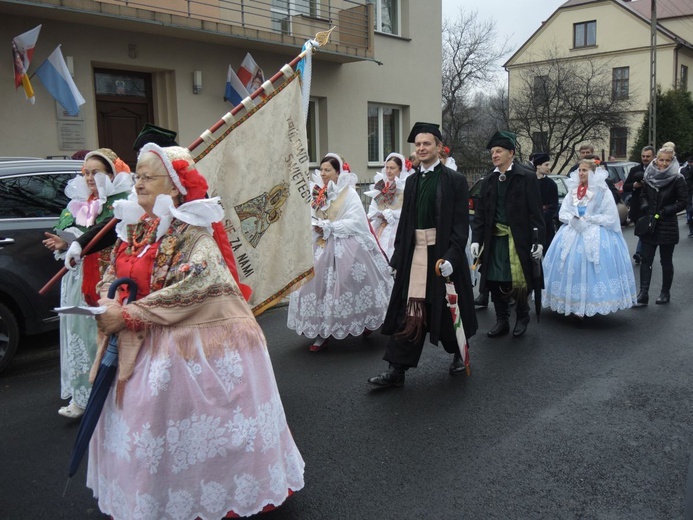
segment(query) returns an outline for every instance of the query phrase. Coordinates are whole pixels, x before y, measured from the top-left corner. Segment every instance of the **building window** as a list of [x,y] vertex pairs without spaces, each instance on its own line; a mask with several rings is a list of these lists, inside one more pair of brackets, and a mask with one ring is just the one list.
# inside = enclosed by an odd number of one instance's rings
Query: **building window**
[[541,76],[535,76],[533,84],[533,100],[537,103],[547,103],[549,97],[548,95],[549,77],[545,75]]
[[533,147],[532,152],[533,154],[537,153],[542,152],[546,153],[548,151],[547,132],[532,132],[532,141]]
[[368,3],[374,5],[375,19],[375,31],[391,34],[399,35],[399,15],[400,11],[399,6],[399,0],[367,0]]
[[610,129],[610,155],[616,157],[623,157],[627,156],[627,141],[628,129],[624,127],[615,127]]
[[683,90],[687,90],[688,88],[688,66],[684,65],[681,65],[680,76],[680,86]]
[[596,21],[578,23],[574,24],[574,48],[578,48],[596,45]]
[[621,100],[628,99],[629,95],[629,67],[612,68],[612,100]]
[[271,0],[272,29],[285,34],[291,34],[292,30],[291,25],[291,16],[300,15],[315,17],[319,16],[318,0]]
[[401,108],[392,107],[379,105],[369,104],[367,126],[368,134],[367,138],[368,154],[368,162],[378,165],[383,164],[385,159],[389,153],[400,151]]
[[309,106],[306,129],[308,145],[309,163],[310,166],[319,167],[318,161],[322,158],[318,157],[320,148],[319,141],[319,107],[317,99],[311,99],[309,102]]

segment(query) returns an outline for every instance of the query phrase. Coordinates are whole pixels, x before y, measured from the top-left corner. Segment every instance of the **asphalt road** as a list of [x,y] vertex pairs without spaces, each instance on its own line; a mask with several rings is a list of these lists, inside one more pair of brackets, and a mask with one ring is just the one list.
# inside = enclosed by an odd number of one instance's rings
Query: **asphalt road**
[[[285,329],[286,308],[273,309],[261,317],[288,420],[306,462],[306,487],[275,512],[261,516],[266,519],[556,519],[683,519],[689,461],[693,440],[693,347],[693,244],[681,219],[682,240],[674,255],[676,270],[671,305],[632,309],[579,322],[545,311],[538,325],[534,316],[525,337],[490,339],[484,335],[494,322],[492,309],[478,311],[481,332],[471,340],[472,376],[450,377],[446,371],[451,357],[440,348],[425,348],[419,369],[409,371],[402,389],[371,389],[365,380],[387,367],[381,359],[387,338],[378,334],[335,342],[324,352],[309,353],[309,341]],[[0,378],[0,461],[0,519],[80,519],[103,518],[85,484],[84,467],[77,475],[63,499],[67,460],[78,425],[59,416],[59,363],[55,335],[48,335],[24,345],[20,357]],[[656,263],[652,291],[657,295],[662,275]],[[626,238],[633,247],[632,227],[625,229]]]

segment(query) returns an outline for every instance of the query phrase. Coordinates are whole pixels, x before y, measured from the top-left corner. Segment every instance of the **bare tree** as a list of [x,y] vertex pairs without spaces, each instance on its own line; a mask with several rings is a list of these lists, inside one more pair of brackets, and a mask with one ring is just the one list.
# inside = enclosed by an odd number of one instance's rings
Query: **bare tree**
[[550,51],[541,59],[511,76],[512,88],[509,105],[511,127],[522,139],[533,144],[533,151],[518,150],[519,158],[534,151],[544,151],[552,157],[552,170],[561,171],[575,160],[574,151],[579,144],[586,142],[599,143],[608,135],[611,128],[626,126],[627,113],[634,101],[614,90],[612,82],[612,70],[606,62],[598,63],[591,60],[575,60],[562,57],[555,51]]
[[476,96],[483,88],[487,90],[499,81],[497,73],[500,69],[499,62],[509,51],[507,40],[499,43],[494,20],[480,20],[476,11],[467,12],[460,8],[459,17],[454,21],[444,20],[443,24],[442,117],[444,138],[452,148],[455,155],[459,155],[459,150],[466,148],[468,135],[477,122],[477,105],[474,101]]

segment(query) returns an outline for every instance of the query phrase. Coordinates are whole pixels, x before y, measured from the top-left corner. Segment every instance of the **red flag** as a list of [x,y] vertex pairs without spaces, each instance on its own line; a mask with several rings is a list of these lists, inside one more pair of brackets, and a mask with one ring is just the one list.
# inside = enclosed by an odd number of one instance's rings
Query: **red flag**
[[15,87],[18,88],[23,85],[27,99],[34,103],[34,93],[27,73],[30,65],[36,43],[41,29],[41,24],[33,29],[22,34],[14,38],[12,42],[14,65]]

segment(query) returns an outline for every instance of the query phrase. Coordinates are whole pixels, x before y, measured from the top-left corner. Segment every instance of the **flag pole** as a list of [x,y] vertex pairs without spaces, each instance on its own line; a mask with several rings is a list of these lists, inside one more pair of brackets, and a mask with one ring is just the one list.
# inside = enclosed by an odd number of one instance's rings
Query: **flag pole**
[[[234,116],[246,107],[251,101],[265,93],[265,85],[272,84],[279,80],[285,73],[288,67],[292,69],[306,56],[308,52],[315,52],[315,45],[310,45],[263,84],[206,131],[205,134],[212,134],[226,124],[226,118],[230,116]],[[81,255],[82,257],[88,253],[117,223],[118,219],[112,218],[90,241],[83,249]],[[63,266],[39,291],[40,296],[46,294],[50,289],[56,283],[67,273],[68,269]],[[317,33],[314,40],[320,47],[326,45],[329,41],[330,36],[335,27],[333,27],[327,31]],[[191,151],[204,142],[203,137],[198,137],[187,149]]]
[[[308,52],[315,52],[315,46],[311,45],[298,54],[295,58],[285,65],[259,88],[254,91],[237,105],[222,118],[209,128],[203,135],[211,135],[227,124],[226,118],[233,117],[244,109],[250,106],[249,102],[266,93],[265,86],[274,83],[286,75],[285,71],[289,68],[292,69],[306,56]],[[314,41],[318,44],[319,47],[326,45],[329,41],[332,31],[337,27],[333,27],[327,31],[318,32],[315,37]],[[201,135],[187,149],[192,151],[205,141]]]

